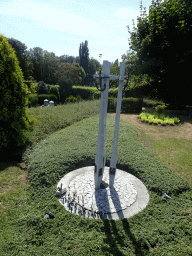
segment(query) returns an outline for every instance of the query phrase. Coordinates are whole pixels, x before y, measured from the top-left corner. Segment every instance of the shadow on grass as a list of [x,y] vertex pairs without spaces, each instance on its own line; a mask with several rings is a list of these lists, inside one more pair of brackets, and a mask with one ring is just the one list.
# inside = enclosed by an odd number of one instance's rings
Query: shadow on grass
[[[108,244],[108,246],[103,246],[101,250],[105,253],[109,252],[113,255],[123,256],[128,255],[127,252],[124,253],[120,251],[119,247],[128,248],[129,246],[134,248],[135,254],[136,255],[141,256],[146,255],[149,251],[148,245],[142,240],[137,240],[134,235],[131,231],[128,219],[125,219],[121,221],[123,226],[124,232],[125,233],[119,234],[118,230],[116,226],[116,221],[114,220],[105,220],[103,219],[104,228],[106,236],[107,237],[103,240],[104,244]],[[145,253],[142,251],[145,250]]]
[[31,147],[34,144],[30,141],[27,141],[24,146],[18,147],[14,147],[13,143],[11,143],[6,147],[8,148],[3,148],[1,151],[1,155],[0,160],[1,158],[1,163],[10,162],[10,164],[14,162],[23,162],[23,155],[27,148]]

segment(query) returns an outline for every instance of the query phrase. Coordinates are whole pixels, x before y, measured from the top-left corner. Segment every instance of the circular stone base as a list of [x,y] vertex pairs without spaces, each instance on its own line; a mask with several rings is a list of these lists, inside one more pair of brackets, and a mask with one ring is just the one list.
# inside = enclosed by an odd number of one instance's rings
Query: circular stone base
[[[95,190],[94,178],[94,166],[90,166],[88,167],[84,167],[73,171],[64,176],[59,182],[57,186],[58,188],[62,188],[63,192],[65,188],[67,190],[66,194],[60,193],[58,189],[57,194],[60,198],[59,197],[59,201],[67,210],[72,212],[72,213],[86,217],[97,218],[101,216],[96,213],[102,212],[102,219],[121,219],[128,218],[134,215],[140,211],[145,208],[149,201],[149,195],[147,190],[143,183],[139,179],[132,175],[122,170],[116,169],[116,173],[113,188],[109,188],[109,167],[105,167],[102,183],[103,186],[97,190]],[[69,202],[73,201],[70,207]],[[75,197],[73,196],[75,192]]]

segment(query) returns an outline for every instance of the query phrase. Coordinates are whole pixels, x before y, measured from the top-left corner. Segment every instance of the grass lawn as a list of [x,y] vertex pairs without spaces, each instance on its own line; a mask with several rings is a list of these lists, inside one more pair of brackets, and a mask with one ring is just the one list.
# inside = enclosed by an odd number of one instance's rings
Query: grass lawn
[[[177,147],[177,151],[185,152],[185,157],[177,162],[177,166],[183,166],[190,176],[190,165],[185,165],[190,158],[191,141],[186,145],[187,151],[181,138],[168,140],[165,136],[164,144],[160,142],[156,143],[154,138],[149,144],[149,135],[145,133],[147,124],[143,124],[143,130],[124,120],[120,120],[117,168],[133,174],[143,182],[149,191],[150,199],[149,203],[145,209],[132,217],[122,221],[118,220],[87,219],[70,213],[60,204],[55,196],[57,183],[66,173],[84,166],[94,165],[99,124],[99,100],[95,101],[83,102],[50,108],[32,108],[27,111],[31,117],[37,117],[37,122],[34,131],[30,134],[31,146],[26,149],[22,164],[8,162],[0,164],[0,182],[1,186],[0,195],[0,255],[124,255],[192,255],[192,225],[191,218],[192,192],[188,177],[178,173],[174,164],[177,154],[169,159],[170,165],[165,162],[165,156],[159,157],[157,153],[166,148],[166,142],[173,148]],[[115,116],[108,114],[106,128],[106,166],[109,166],[112,149]],[[55,215],[55,219],[44,219],[45,211],[50,211]],[[174,199],[168,200],[161,197],[164,192]],[[158,134],[165,134],[167,126],[163,129]],[[146,137],[146,146],[142,143]]]

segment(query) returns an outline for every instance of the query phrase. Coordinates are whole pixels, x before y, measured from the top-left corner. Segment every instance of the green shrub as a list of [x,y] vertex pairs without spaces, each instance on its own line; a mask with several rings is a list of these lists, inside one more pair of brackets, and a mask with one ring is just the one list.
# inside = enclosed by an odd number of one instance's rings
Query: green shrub
[[40,94],[42,95],[38,95],[38,105],[41,105],[39,106],[44,105],[44,100],[47,99],[48,101],[49,95],[45,94]]
[[148,122],[147,116],[146,118],[145,116],[140,119],[144,122]]
[[109,97],[117,98],[118,92],[118,88],[113,88],[109,89]]
[[176,118],[172,118],[174,119],[174,123],[176,124],[180,122],[180,120],[179,119],[175,117]]
[[116,112],[116,109],[117,99],[112,97],[109,97],[108,100],[108,110],[106,111],[111,112]]
[[24,81],[24,82],[27,86],[30,93],[30,94],[34,94],[38,91],[36,91],[37,85],[34,81]]
[[22,71],[19,66],[19,63],[14,50],[8,42],[8,39],[1,35],[0,36],[0,93],[1,97],[0,104],[0,152],[4,149],[10,150],[13,149],[12,151],[16,150],[18,147],[22,147],[28,140],[27,132],[33,130],[33,126],[35,123],[36,118],[30,119],[26,113],[28,102],[27,95],[29,92],[27,86],[23,82],[24,80]]
[[153,123],[154,120],[151,116],[150,118],[149,116],[148,121],[150,124]]
[[65,101],[65,103],[73,103],[77,102],[77,98],[71,95],[72,96],[67,97]]
[[54,101],[54,104],[57,104],[58,102],[56,95],[52,94],[49,94],[48,97],[49,102],[50,101]]
[[39,95],[44,94],[48,94],[48,89],[46,85],[43,81],[40,81],[37,86],[36,88],[38,96]]
[[122,98],[121,109],[122,112],[129,113],[140,113],[142,110],[143,99],[135,98]]
[[29,96],[29,101],[28,106],[30,107],[34,107],[38,105],[38,95],[36,94],[32,94],[30,95]]
[[64,76],[63,76],[59,79],[59,83],[58,81],[60,88],[59,87],[60,98],[60,102],[63,104],[65,102],[66,98],[70,96],[71,94],[72,96],[72,87],[73,83],[71,79],[69,79]]
[[139,116],[140,118],[145,117],[146,117],[146,114],[143,112],[139,114]]
[[163,121],[162,119],[161,123],[163,126],[166,125],[166,121]]
[[59,101],[60,100],[59,89],[57,86],[51,86],[49,92],[49,94],[54,94],[55,95],[57,100]]
[[82,97],[79,95],[77,97],[77,102],[83,101]]
[[[141,112],[142,108],[142,99],[132,98],[122,98],[121,105],[121,112],[128,113],[137,113]],[[111,112],[116,112],[117,97],[109,97],[108,100],[108,111]]]
[[155,113],[151,114],[150,113],[142,112],[139,116],[141,120],[141,121],[149,123],[159,124],[166,125],[166,124],[173,125],[176,123],[178,123],[181,121],[177,118],[171,118],[168,116],[163,115],[165,114],[159,114]]
[[169,119],[168,124],[173,125],[174,125],[174,120],[170,120]]
[[159,105],[155,108],[158,115],[159,115],[163,114],[163,110],[167,107],[165,105],[161,106],[162,105]]

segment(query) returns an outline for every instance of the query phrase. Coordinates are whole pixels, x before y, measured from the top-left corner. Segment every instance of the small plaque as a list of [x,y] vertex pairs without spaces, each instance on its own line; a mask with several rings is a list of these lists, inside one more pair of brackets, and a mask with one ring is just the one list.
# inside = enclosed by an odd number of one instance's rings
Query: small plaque
[[110,170],[109,174],[111,175],[115,175],[116,169],[117,168],[111,168],[110,166]]
[[98,173],[98,177],[101,176],[102,176],[102,168],[100,168]]

